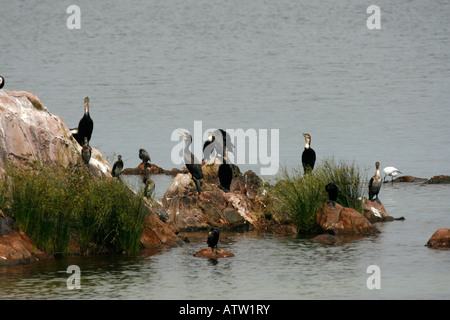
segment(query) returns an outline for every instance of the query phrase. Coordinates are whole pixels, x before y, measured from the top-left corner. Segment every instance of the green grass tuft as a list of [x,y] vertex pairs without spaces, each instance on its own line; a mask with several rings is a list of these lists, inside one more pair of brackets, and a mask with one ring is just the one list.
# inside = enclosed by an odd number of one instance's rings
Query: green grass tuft
[[282,172],[276,179],[276,183],[269,195],[269,206],[266,208],[281,220],[290,219],[296,226],[299,233],[312,234],[317,232],[317,228],[315,220],[315,212],[327,201],[328,197],[325,187],[328,183],[335,183],[339,188],[339,194],[337,202],[345,207],[351,207],[362,213],[362,207],[361,198],[363,193],[362,176],[359,170],[354,164],[350,165],[343,162],[336,163],[333,159],[323,161],[322,165],[317,165],[312,172],[308,174],[303,174],[300,170],[294,169],[291,174],[284,168]]
[[124,251],[129,254],[134,254],[139,251],[140,241],[146,211],[142,196],[133,194],[124,184],[116,179],[94,177],[83,167],[79,167],[70,171],[66,169],[51,169],[43,167],[30,170],[10,168],[7,174],[12,179],[12,188],[2,186],[3,190],[11,189],[10,195],[7,191],[0,192],[0,199],[8,199],[11,214],[16,220],[16,224],[27,233],[39,249],[57,255],[67,255],[72,241],[77,240],[83,253],[88,247],[91,253],[108,251],[120,253]]

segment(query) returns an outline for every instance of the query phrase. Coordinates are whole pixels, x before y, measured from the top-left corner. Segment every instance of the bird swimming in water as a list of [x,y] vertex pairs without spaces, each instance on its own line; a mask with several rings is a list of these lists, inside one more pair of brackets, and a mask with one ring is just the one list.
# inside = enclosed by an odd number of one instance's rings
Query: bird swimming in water
[[206,160],[211,154],[214,149],[218,155],[219,153],[223,157],[225,152],[225,148],[230,152],[234,153],[234,145],[231,141],[231,137],[225,130],[221,129],[217,129],[208,133],[208,138],[205,142],[203,146],[203,159]]
[[373,197],[376,197],[377,202],[380,202],[378,198],[378,196],[382,183],[381,174],[379,168],[380,164],[378,161],[375,163],[376,169],[376,171],[374,176],[370,179],[368,189],[369,187],[369,200],[371,200],[372,202]]
[[185,141],[184,152],[184,160],[186,167],[190,173],[195,184],[199,195],[201,193],[201,189],[203,174],[202,168],[200,163],[193,153],[189,150],[189,146],[190,146],[192,142],[192,138],[190,134],[186,132],[180,133]]
[[325,190],[327,191],[329,200],[333,202],[333,206],[336,201],[338,196],[339,190],[338,186],[337,185],[333,183],[330,183],[326,185]]
[[0,78],[0,89],[2,89],[5,83],[5,81],[3,77],[1,75]]
[[218,249],[219,234],[219,230],[215,227],[214,227],[210,229],[210,231],[207,240],[208,247],[210,247],[212,252],[214,253],[214,249]]
[[143,149],[139,149],[139,157],[142,161],[142,163],[147,164],[149,162],[151,162],[151,159],[147,151]]
[[223,162],[219,167],[218,174],[221,188],[226,192],[229,192],[231,183],[232,182],[233,174],[231,166],[227,162],[227,148],[225,147]]
[[115,177],[119,178],[121,173],[123,169],[124,163],[123,165],[122,156],[120,155],[118,155],[118,159],[114,164],[112,170],[112,176]]
[[91,139],[92,134],[94,125],[93,121],[90,116],[89,109],[89,104],[90,100],[87,96],[84,101],[85,105],[85,112],[82,118],[79,122],[78,127],[77,129],[72,129],[71,131],[73,136],[78,143],[82,146],[84,142],[84,140],[85,136],[88,140],[88,143]]
[[84,139],[84,143],[82,149],[82,158],[85,164],[88,165],[91,157],[92,151],[91,147],[89,145],[88,139],[86,136]]
[[383,180],[384,182],[387,176],[391,176],[392,177],[391,181],[393,182],[394,176],[395,178],[398,174],[399,173],[403,173],[396,168],[394,167],[389,166],[391,167],[385,167],[383,170],[383,171],[385,175]]
[[304,150],[302,154],[302,161],[304,172],[305,174],[312,171],[314,167],[316,159],[316,154],[314,150],[310,147],[311,142],[311,138],[310,134],[306,133],[302,133],[305,139],[305,146]]

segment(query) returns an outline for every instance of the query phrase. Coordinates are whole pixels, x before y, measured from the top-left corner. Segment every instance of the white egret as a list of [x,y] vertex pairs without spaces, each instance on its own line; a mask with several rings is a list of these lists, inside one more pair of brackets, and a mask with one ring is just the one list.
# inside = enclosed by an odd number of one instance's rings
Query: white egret
[[389,167],[385,167],[383,170],[383,171],[385,175],[383,182],[385,180],[387,176],[391,176],[392,178],[391,182],[394,178],[395,177],[399,174],[397,173],[403,173],[396,168],[391,166]]

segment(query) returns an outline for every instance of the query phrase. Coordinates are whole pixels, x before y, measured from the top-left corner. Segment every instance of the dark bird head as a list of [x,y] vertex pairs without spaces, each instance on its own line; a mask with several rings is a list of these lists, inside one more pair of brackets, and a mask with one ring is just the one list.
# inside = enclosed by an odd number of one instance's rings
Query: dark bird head
[[148,153],[145,149],[139,149],[139,158],[145,162],[150,161],[151,161],[151,159]]
[[209,234],[219,234],[219,230],[215,227],[212,227],[210,230]]
[[86,137],[84,137],[84,145],[88,145],[89,141],[88,143],[88,138]]
[[121,161],[122,160],[122,156],[120,155],[118,155],[118,160]]
[[381,164],[377,161],[375,164],[377,171],[379,169],[380,165]]
[[329,200],[336,201],[339,193],[339,189],[337,185],[333,183],[330,183],[326,185],[325,189],[328,194]]

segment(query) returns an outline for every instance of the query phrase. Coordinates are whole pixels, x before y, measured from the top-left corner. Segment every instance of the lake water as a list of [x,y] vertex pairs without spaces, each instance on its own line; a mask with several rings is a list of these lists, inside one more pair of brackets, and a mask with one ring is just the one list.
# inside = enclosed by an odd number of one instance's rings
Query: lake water
[[[72,1],[2,2],[0,8],[0,74],[6,78],[5,89],[30,91],[37,95],[51,112],[62,117],[69,127],[76,127],[82,115],[84,97],[89,96],[95,126],[91,145],[98,148],[111,163],[121,153],[128,168],[139,165],[138,150],[143,147],[151,154],[152,162],[166,169],[180,168],[171,155],[178,142],[171,139],[172,133],[182,129],[195,133],[195,120],[201,123],[200,135],[210,128],[279,130],[278,153],[271,159],[289,170],[299,166],[304,143],[302,132],[309,132],[319,161],[330,158],[354,162],[372,176],[375,162],[399,168],[404,174],[426,178],[440,174],[450,174],[450,37],[450,1],[376,1],[381,11],[381,30],[369,30],[366,25],[368,3],[354,0],[338,1],[200,1],[77,1],[81,14],[81,30],[69,30],[66,23],[71,14],[65,13]],[[0,268],[0,298],[9,299],[255,299],[351,298],[384,299],[450,298],[449,279],[450,251],[433,250],[424,246],[436,229],[450,226],[449,185],[385,184],[379,196],[390,215],[407,219],[376,225],[383,232],[376,236],[347,241],[335,246],[325,246],[304,238],[250,232],[221,234],[221,246],[233,252],[235,257],[214,262],[192,257],[195,252],[206,245],[206,233],[187,234],[192,242],[181,247],[149,253],[136,257],[95,257],[71,258]],[[81,266],[81,290],[68,290],[66,268],[72,264]],[[369,290],[366,285],[369,265],[378,265],[381,272],[381,289]],[[242,172],[267,167],[260,155],[247,154],[245,163],[238,163]],[[157,196],[161,196],[171,181],[171,176],[156,176]]]

